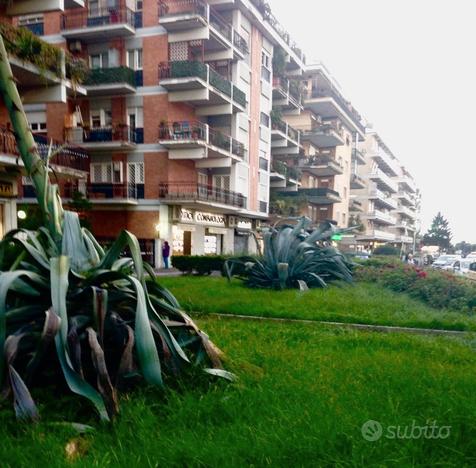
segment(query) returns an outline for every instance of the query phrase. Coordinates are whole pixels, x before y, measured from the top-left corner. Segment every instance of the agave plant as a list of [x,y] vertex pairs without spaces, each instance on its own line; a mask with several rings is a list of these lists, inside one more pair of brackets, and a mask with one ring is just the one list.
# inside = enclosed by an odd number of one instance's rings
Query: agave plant
[[235,275],[243,279],[248,286],[254,287],[280,289],[291,288],[299,288],[303,290],[313,287],[326,287],[329,281],[335,280],[352,281],[351,265],[342,254],[331,245],[331,237],[337,234],[353,230],[353,228],[339,229],[329,222],[325,222],[309,233],[311,222],[309,218],[303,217],[294,225],[284,225],[267,229],[263,234],[264,246],[263,256],[255,257],[241,257],[230,259],[225,263],[225,271],[229,280]]
[[[3,42],[0,35],[0,93],[7,108],[24,165],[35,186],[40,209],[46,223],[36,231],[18,230],[8,233],[0,243],[0,383],[13,398],[16,413],[19,418],[36,419],[39,415],[28,388],[63,379],[71,391],[90,400],[103,420],[110,420],[118,411],[117,389],[129,382],[134,383],[139,379],[162,388],[166,379],[173,380],[197,367],[210,374],[231,379],[232,375],[222,369],[219,351],[208,338],[181,309],[174,296],[158,283],[151,267],[142,262],[138,241],[131,233],[124,231],[106,252],[89,231],[81,227],[76,213],[63,210],[57,187],[48,178],[48,164],[41,159],[31,133],[13,77]],[[122,256],[125,249],[130,255]]]

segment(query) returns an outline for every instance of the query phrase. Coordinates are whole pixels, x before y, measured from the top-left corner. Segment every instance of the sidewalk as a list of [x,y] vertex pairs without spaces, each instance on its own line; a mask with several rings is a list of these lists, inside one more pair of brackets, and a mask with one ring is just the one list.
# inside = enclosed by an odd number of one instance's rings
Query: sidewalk
[[161,268],[159,269],[155,269],[156,276],[171,276],[169,277],[181,276],[182,274],[183,273],[174,268],[164,269],[166,268]]

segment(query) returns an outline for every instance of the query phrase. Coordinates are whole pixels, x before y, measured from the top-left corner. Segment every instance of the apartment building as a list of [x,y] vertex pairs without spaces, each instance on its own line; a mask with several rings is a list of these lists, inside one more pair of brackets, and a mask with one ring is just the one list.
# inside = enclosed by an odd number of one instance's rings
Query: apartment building
[[[72,69],[75,63],[71,55],[61,49],[36,42],[32,46],[37,56],[22,49],[22,38],[13,24],[13,17],[18,14],[35,16],[45,11],[60,12],[65,6],[65,1],[24,1],[6,2],[0,9],[0,26],[12,70],[25,105],[30,111],[30,119],[40,154],[46,158],[48,151],[48,145],[45,137],[46,119],[39,115],[56,114],[65,106],[72,96],[85,94],[85,89],[72,81]],[[25,173],[11,128],[6,108],[0,104],[0,238],[8,231],[17,227],[17,198],[22,196],[22,187],[18,182],[25,178]],[[59,181],[86,180],[89,168],[88,154],[83,148],[73,145],[62,146],[59,141],[53,143],[53,150],[57,153],[50,161],[50,170]],[[81,6],[82,2],[70,1],[66,3],[70,7]]]
[[[83,7],[74,8],[64,5],[64,11],[15,11],[15,22],[88,63],[90,71],[84,83],[85,95],[77,94],[54,109],[45,103],[27,106],[28,115],[34,126],[39,125],[47,137],[84,148],[90,156],[89,176],[87,180],[70,180],[62,185],[62,195],[66,202],[74,191],[82,192],[94,205],[90,217],[94,233],[105,244],[123,229],[128,229],[138,236],[145,258],[159,267],[161,242],[168,240],[175,254],[192,254],[253,252],[256,244],[250,233],[268,218],[271,151],[271,113],[273,102],[273,55],[275,46],[282,51],[287,72],[303,71],[303,54],[260,1],[186,0],[97,0],[85,2]],[[29,181],[25,179],[19,195],[22,202],[35,202]]]
[[[351,181],[354,185],[361,180],[355,178],[354,151],[358,142],[364,140],[365,130],[360,114],[343,96],[337,83],[323,64],[310,64],[305,66],[301,76],[295,75],[289,78],[295,85],[295,100],[300,106],[283,107],[280,98],[273,101],[274,108],[279,114],[289,132],[297,134],[296,141],[299,145],[292,154],[277,146],[272,148],[275,171],[272,175],[272,184],[278,204],[284,200],[294,204],[291,214],[306,214],[316,223],[326,220],[333,220],[338,226],[346,227],[348,223]],[[275,80],[276,85],[281,87],[281,81]],[[280,174],[282,181],[278,180]]]
[[365,162],[359,169],[359,176],[365,183],[360,187],[353,186],[351,193],[351,224],[362,224],[364,230],[356,235],[357,244],[366,249],[371,249],[383,243],[390,243],[404,251],[408,251],[413,244],[418,214],[418,191],[414,181],[409,173],[402,165],[390,149],[376,132],[368,132],[364,142],[357,151]]

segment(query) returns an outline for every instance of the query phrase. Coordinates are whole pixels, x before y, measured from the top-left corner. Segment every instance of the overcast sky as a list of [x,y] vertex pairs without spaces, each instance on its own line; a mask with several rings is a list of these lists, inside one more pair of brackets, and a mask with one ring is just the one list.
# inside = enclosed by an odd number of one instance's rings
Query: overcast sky
[[426,231],[434,215],[440,210],[449,221],[453,234],[453,242],[464,240],[476,243],[476,157],[475,153],[476,73],[476,2],[471,0],[269,0],[274,14],[305,52],[309,61],[323,61],[340,84],[344,94],[373,126],[395,154],[414,176],[422,192],[422,231]]

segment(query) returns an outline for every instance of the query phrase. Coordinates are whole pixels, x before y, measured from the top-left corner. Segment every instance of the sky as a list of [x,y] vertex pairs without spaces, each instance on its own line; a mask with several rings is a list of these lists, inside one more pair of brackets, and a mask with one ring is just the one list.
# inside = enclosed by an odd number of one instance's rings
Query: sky
[[438,210],[448,219],[455,243],[463,240],[476,244],[476,215],[474,207],[476,195],[475,119],[476,109],[476,2],[471,0],[268,0],[274,14],[306,54],[307,62],[322,61],[341,85],[344,96],[349,99],[414,177],[422,193],[422,234],[426,231]]

